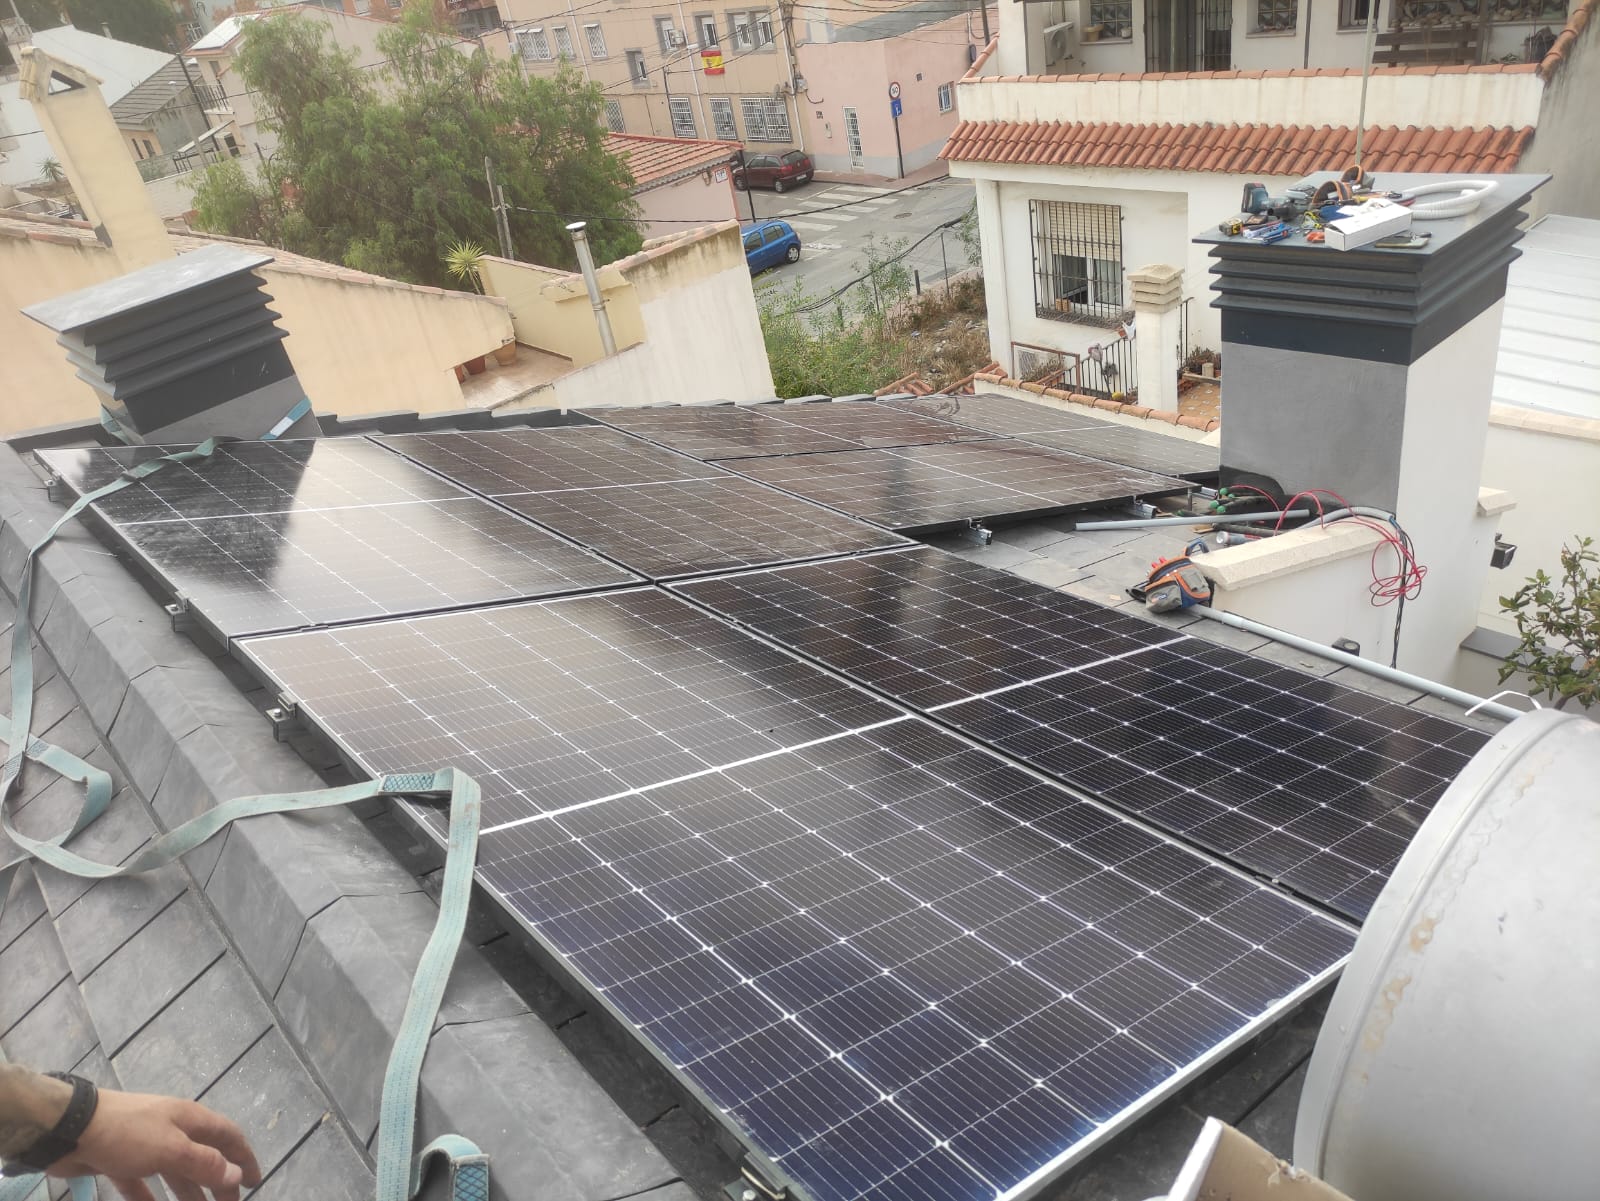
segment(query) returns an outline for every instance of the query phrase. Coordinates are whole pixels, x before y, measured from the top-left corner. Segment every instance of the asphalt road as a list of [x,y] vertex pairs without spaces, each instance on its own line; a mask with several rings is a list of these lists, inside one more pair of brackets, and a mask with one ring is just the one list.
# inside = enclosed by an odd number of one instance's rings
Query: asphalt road
[[[798,282],[808,294],[821,299],[860,275],[866,262],[862,247],[870,233],[881,242],[905,238],[909,243],[965,213],[973,204],[973,186],[968,180],[941,178],[896,194],[896,184],[831,183],[818,180],[780,195],[763,189],[739,196],[741,218],[748,223],[751,200],[759,219],[781,217],[791,223],[802,242],[801,261],[770,269],[754,281],[758,299],[772,289],[790,289]],[[941,238],[932,235],[905,258],[906,265],[919,273],[925,291],[944,277],[947,264],[951,275],[966,269],[965,251],[952,229]]]

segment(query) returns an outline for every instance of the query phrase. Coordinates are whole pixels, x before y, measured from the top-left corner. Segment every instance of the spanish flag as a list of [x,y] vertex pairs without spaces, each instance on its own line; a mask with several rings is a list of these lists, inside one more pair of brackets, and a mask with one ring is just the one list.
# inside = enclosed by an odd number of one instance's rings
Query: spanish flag
[[708,47],[700,51],[703,72],[708,76],[725,74],[722,55],[719,47]]

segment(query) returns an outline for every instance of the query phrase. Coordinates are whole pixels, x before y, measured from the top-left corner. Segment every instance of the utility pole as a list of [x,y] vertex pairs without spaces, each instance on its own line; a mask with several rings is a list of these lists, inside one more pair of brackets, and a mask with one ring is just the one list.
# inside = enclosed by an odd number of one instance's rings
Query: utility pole
[[485,156],[484,162],[492,209],[495,215],[496,228],[502,256],[507,259],[515,259],[511,239],[507,211],[503,189],[496,184],[490,158]]
[[[209,119],[206,112],[206,107],[194,79],[190,73],[187,59],[181,47],[175,52],[196,105],[202,131],[195,139],[196,148],[200,149],[199,143],[210,128]],[[213,151],[217,150],[215,137],[213,134],[211,141]],[[176,39],[170,39],[168,45],[176,45]],[[202,154],[201,162],[205,161]]]
[[986,47],[991,39],[990,25],[988,14],[988,0],[979,0],[979,4],[982,24],[982,33],[984,44]]

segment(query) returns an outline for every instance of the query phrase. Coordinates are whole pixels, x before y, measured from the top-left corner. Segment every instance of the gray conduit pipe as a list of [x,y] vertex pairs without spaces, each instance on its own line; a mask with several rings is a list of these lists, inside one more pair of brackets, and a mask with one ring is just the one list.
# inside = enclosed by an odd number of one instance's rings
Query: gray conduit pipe
[[1181,516],[1154,518],[1136,518],[1124,520],[1077,522],[1070,527],[1072,531],[1114,530],[1125,528],[1210,525],[1256,523],[1278,518],[1296,518],[1310,516],[1310,510],[1296,509],[1284,513],[1274,512],[1247,514],[1215,514],[1207,516]]
[[1367,673],[1376,677],[1444,699],[1465,709],[1475,709],[1509,722],[1522,715],[1522,711],[1416,675],[1386,666],[1253,620],[1198,604],[1189,610],[1211,620],[1277,641],[1292,647]]

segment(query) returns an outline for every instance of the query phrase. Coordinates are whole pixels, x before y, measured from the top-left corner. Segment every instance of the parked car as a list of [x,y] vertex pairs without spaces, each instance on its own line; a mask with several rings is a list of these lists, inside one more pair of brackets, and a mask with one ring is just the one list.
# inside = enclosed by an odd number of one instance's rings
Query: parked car
[[751,187],[769,187],[779,193],[807,182],[814,176],[814,166],[810,156],[796,149],[778,154],[765,153],[746,155],[743,166],[735,169],[733,180],[734,186],[741,190]]
[[783,262],[797,262],[801,256],[801,241],[787,221],[773,220],[743,227],[742,232],[747,260],[752,276]]

